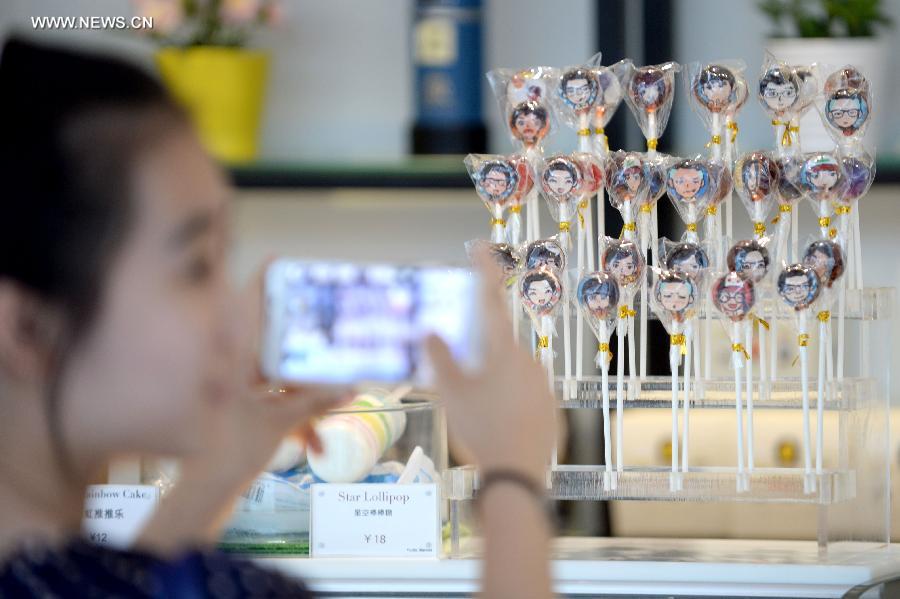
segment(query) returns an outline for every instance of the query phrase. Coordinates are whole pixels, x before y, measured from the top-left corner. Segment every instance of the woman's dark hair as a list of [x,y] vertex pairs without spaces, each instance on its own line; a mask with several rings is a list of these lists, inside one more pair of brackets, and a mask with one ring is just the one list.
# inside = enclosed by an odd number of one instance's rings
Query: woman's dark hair
[[531,284],[538,282],[545,281],[550,285],[551,289],[554,293],[557,291],[558,287],[557,281],[551,272],[542,269],[531,273],[526,276],[522,284],[522,289],[527,292]]
[[99,304],[105,277],[115,254],[126,238],[132,218],[132,176],[138,155],[170,133],[175,126],[187,124],[183,113],[156,80],[134,67],[115,59],[51,48],[14,38],[5,43],[0,60],[0,147],[0,178],[6,188],[4,214],[0,222],[0,279],[11,280],[63,314],[67,328],[54,352],[53,371],[47,395],[48,424],[64,473],[69,467],[61,438],[57,388],[65,366],[66,357],[91,324]]
[[543,127],[547,122],[548,114],[546,108],[533,101],[524,101],[517,105],[512,112],[510,119],[510,121],[513,125],[520,116],[535,115],[540,121]]

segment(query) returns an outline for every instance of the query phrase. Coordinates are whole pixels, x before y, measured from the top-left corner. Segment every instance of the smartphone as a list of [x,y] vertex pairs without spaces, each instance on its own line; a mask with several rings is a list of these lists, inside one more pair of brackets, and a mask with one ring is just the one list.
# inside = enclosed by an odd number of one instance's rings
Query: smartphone
[[430,333],[435,333],[447,343],[454,357],[463,368],[472,369],[478,365],[480,356],[480,327],[479,277],[463,268],[376,265],[279,259],[270,266],[266,275],[266,327],[261,355],[262,370],[270,379],[297,383],[348,385],[370,382],[401,383],[429,386],[433,383],[432,369],[425,359],[421,341]]

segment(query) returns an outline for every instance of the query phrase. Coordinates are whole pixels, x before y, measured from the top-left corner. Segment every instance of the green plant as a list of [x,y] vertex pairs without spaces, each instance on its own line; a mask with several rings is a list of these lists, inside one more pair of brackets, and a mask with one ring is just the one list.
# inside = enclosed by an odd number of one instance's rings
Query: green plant
[[892,21],[882,10],[882,0],[759,0],[757,4],[759,9],[770,18],[774,27],[773,37],[873,37],[877,26],[892,26]]

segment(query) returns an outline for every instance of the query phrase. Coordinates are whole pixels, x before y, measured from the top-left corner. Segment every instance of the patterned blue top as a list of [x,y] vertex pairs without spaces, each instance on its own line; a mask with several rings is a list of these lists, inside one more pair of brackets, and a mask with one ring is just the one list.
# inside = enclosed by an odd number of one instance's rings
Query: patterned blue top
[[188,552],[178,559],[166,561],[145,553],[110,549],[93,545],[83,540],[75,540],[61,548],[51,548],[35,543],[25,544],[0,565],[0,598],[39,597],[43,598],[70,597],[97,598],[123,597],[160,598],[189,598],[290,597],[309,598],[309,594],[302,584],[276,573],[265,570],[248,561],[234,558],[218,552]]

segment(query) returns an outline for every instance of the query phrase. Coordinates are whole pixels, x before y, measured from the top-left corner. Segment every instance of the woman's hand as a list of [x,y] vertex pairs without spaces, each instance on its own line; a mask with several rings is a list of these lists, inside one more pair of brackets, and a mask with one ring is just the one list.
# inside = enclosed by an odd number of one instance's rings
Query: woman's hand
[[513,338],[508,306],[501,286],[493,283],[502,280],[499,270],[492,266],[481,269],[483,284],[484,359],[480,370],[472,374],[463,372],[453,359],[447,345],[435,336],[428,338],[426,346],[436,373],[437,388],[445,402],[450,430],[474,456],[482,471],[497,469],[515,469],[528,475],[538,482],[543,481],[543,472],[550,458],[554,435],[554,401],[549,389],[546,373],[527,350],[517,345]]

